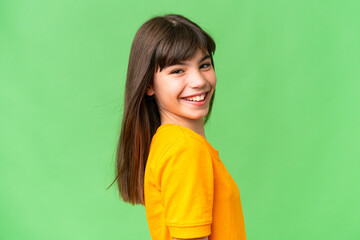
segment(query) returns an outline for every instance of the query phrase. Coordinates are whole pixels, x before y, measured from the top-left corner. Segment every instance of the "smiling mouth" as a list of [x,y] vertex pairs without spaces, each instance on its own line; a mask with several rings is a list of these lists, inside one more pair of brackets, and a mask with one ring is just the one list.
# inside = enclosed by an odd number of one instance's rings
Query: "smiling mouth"
[[192,97],[182,98],[183,99],[188,100],[186,101],[199,102],[203,101],[207,98],[206,97],[210,91],[209,91],[205,93],[203,93],[203,94]]
[[196,102],[200,102],[204,100],[206,97],[208,93],[207,91],[205,94],[204,92],[204,94],[192,97],[184,98],[183,99],[190,101]]

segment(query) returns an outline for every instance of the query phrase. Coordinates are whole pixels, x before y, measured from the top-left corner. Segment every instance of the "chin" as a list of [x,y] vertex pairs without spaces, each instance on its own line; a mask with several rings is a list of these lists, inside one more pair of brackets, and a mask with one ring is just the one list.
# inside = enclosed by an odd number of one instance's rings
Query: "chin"
[[179,111],[179,115],[181,115],[186,118],[192,120],[197,120],[202,119],[208,115],[208,108],[204,109],[198,109],[197,111],[185,109],[183,110],[182,110],[181,114]]
[[202,119],[207,116],[207,112],[206,114],[201,114],[194,116],[189,116],[188,118],[193,120],[197,120]]

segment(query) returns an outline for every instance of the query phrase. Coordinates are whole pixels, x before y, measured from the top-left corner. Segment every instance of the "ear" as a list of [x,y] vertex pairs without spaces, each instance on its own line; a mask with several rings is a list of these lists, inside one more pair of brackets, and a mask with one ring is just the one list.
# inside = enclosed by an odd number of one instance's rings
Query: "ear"
[[151,96],[155,93],[152,85],[148,85],[146,92],[147,95],[150,96]]

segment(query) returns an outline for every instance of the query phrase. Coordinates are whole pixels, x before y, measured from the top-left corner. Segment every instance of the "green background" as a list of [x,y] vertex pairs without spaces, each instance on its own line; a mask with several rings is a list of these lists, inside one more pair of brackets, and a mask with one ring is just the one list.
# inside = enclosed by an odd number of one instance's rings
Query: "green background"
[[218,82],[213,114],[206,128],[206,135],[209,141],[220,153],[220,157],[240,189],[248,240],[360,239],[360,162],[360,5],[359,1],[282,1],[278,0],[208,1],[155,1],[31,0],[0,0],[0,239],[68,240],[115,239],[150,239],[144,207],[139,205],[135,207],[120,200],[115,186],[106,191],[114,176],[113,169],[122,110],[125,79],[130,47],[135,33],[142,23],[156,15],[170,13],[182,14],[197,23],[214,37],[217,47],[214,58]]

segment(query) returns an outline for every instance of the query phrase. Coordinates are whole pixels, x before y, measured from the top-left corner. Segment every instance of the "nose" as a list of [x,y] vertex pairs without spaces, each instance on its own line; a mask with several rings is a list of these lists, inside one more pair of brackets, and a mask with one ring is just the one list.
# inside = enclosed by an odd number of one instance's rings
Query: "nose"
[[198,70],[194,70],[189,76],[189,86],[193,88],[204,88],[202,87],[206,86],[207,82],[206,78],[203,73]]

